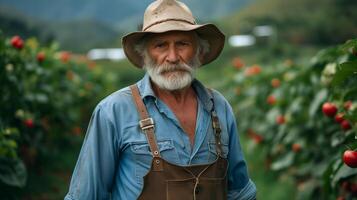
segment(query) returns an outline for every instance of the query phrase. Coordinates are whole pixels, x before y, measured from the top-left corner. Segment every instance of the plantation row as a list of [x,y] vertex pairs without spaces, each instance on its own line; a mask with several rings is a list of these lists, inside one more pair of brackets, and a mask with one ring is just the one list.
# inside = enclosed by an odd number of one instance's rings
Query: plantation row
[[18,36],[7,38],[0,34],[0,107],[0,193],[4,194],[4,190],[11,188],[20,188],[25,186],[28,174],[35,170],[39,171],[46,166],[46,162],[50,162],[54,155],[69,147],[80,144],[84,133],[82,128],[86,126],[83,122],[88,121],[97,97],[103,89],[104,79],[101,70],[96,68],[95,64],[80,56],[75,56],[68,52],[59,52],[55,44],[49,47],[41,47],[34,38],[25,41]]
[[239,57],[235,58],[232,62],[237,71],[233,80],[229,83],[231,91],[235,91],[236,96],[232,99],[241,131],[247,133],[252,142],[256,151],[264,152],[266,169],[277,173],[294,177],[297,187],[298,199],[352,199],[357,197],[357,62],[357,40],[351,40],[342,45],[322,50],[307,64],[296,64],[289,60],[273,66],[255,66],[245,67]]
[[[239,58],[232,60],[236,70],[236,74],[226,87],[235,92],[232,102],[237,115],[239,130],[248,134],[255,149],[265,154],[265,168],[278,173],[294,177],[298,191],[298,199],[354,199],[357,195],[357,137],[357,40],[352,40],[340,46],[323,50],[313,57],[308,64],[296,64],[289,60],[273,66],[257,66],[245,67]],[[0,101],[1,105],[0,110],[0,193],[5,193],[10,188],[21,188],[25,186],[28,174],[45,167],[62,149],[80,145],[88,119],[96,102],[100,99],[109,84],[113,87],[113,81],[109,81],[102,69],[84,57],[74,55],[68,52],[60,52],[56,45],[45,47],[40,46],[35,39],[24,40],[17,36],[6,38],[0,34]]]

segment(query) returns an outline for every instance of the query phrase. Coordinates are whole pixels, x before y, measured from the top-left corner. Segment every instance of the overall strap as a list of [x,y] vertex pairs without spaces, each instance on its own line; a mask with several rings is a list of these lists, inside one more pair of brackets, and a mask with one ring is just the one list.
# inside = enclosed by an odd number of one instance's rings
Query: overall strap
[[222,156],[222,151],[221,134],[221,129],[219,119],[215,110],[214,102],[213,97],[213,93],[212,89],[208,88],[209,93],[212,100],[212,104],[213,104],[211,112],[211,115],[212,125],[214,133],[216,145],[216,150],[218,155],[221,156]]
[[161,156],[158,147],[155,136],[154,128],[155,128],[154,124],[154,120],[150,117],[148,113],[145,105],[140,95],[137,85],[135,84],[136,85],[131,85],[130,87],[135,104],[139,113],[141,119],[139,122],[140,127],[145,134],[149,145],[149,147],[152,153],[154,163],[153,167],[154,167],[153,171],[161,171],[162,169],[162,163],[160,160]]

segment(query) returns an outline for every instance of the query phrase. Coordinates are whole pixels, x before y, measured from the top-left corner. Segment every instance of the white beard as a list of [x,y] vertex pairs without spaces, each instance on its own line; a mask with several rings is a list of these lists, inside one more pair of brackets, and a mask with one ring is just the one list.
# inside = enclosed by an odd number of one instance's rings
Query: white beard
[[190,63],[190,64],[183,63],[177,64],[168,64],[156,65],[147,53],[144,57],[144,68],[147,72],[151,79],[159,88],[171,91],[176,90],[182,89],[190,85],[195,78],[195,74],[196,68],[200,67],[200,61],[196,55]]

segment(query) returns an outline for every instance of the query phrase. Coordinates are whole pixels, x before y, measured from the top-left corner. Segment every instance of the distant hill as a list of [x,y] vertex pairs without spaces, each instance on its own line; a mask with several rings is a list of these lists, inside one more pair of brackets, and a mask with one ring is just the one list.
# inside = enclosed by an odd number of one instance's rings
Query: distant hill
[[[144,10],[153,0],[107,0],[103,1],[97,0],[62,0],[58,1],[40,0],[28,0],[24,1],[16,0],[0,0],[0,28],[8,35],[19,34],[25,37],[30,36],[34,36],[39,37],[40,41],[50,41],[54,40],[59,42],[62,49],[65,49],[80,52],[85,52],[92,48],[101,47],[115,47],[120,46],[120,39],[123,34],[129,32],[136,30],[141,23]],[[214,20],[235,12],[255,0],[222,0],[218,1],[214,0],[182,0],[189,6],[199,22],[205,22]]]
[[86,20],[66,22],[49,21],[41,20],[27,16],[11,9],[5,9],[4,7],[0,7],[0,29],[6,36],[10,37],[14,35],[19,35],[24,38],[35,37],[43,44],[48,44],[54,42],[58,42],[61,49],[77,52],[85,52],[92,48],[116,47],[120,46],[120,37],[121,33],[106,25],[92,20]]
[[8,36],[17,35],[21,35],[21,37],[26,37],[24,38],[35,36],[39,38],[40,38],[41,42],[44,43],[50,43],[55,38],[54,34],[50,33],[52,32],[46,28],[45,30],[44,30],[40,28],[44,26],[47,25],[40,20],[29,19],[26,15],[24,15],[21,13],[5,7],[0,7],[0,28],[5,35]]
[[[145,9],[153,0],[107,0],[103,1],[97,0],[61,0],[57,1],[41,0],[28,0],[24,1],[18,0],[0,0],[0,6],[7,6],[8,8],[12,8],[28,16],[48,21],[58,21],[63,22],[87,20],[93,20],[110,26],[114,26],[117,30],[135,29],[142,19],[142,16]],[[203,21],[207,21],[221,17],[233,12],[244,6],[252,0],[203,0],[183,0],[192,10],[195,16],[196,16]]]
[[102,23],[96,21],[90,20],[82,20],[80,21],[66,22],[50,24],[48,27],[54,34],[57,41],[59,41],[61,47],[67,49],[74,51],[80,52],[87,51],[93,48],[102,48],[119,47],[121,44],[120,37],[121,33],[106,25]]
[[280,39],[287,42],[298,43],[331,44],[335,44],[343,42],[349,39],[357,37],[357,0],[316,0],[312,1],[308,0],[258,0],[243,9],[239,13],[235,13],[223,19],[221,24],[228,34],[241,34],[250,33],[255,25],[271,25],[275,28]]

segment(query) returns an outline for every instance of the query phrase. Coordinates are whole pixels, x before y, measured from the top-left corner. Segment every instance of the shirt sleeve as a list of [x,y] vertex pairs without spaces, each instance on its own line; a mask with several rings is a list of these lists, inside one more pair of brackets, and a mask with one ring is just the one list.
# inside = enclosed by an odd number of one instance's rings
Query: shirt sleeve
[[246,164],[240,144],[237,128],[236,121],[231,106],[227,102],[227,117],[229,140],[229,151],[228,158],[229,162],[228,173],[228,200],[252,200],[256,199],[256,186],[249,177]]
[[92,114],[92,115],[82,147],[72,176],[68,194],[65,196],[65,200],[75,200],[106,199],[110,199],[110,194],[113,181],[115,174],[116,165],[119,154],[116,150],[117,145],[115,135],[116,132],[114,123],[110,119],[105,112],[99,105]]

